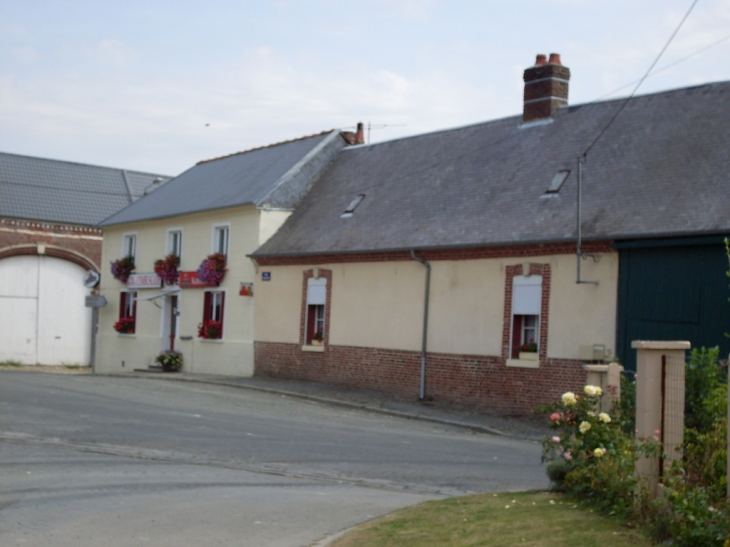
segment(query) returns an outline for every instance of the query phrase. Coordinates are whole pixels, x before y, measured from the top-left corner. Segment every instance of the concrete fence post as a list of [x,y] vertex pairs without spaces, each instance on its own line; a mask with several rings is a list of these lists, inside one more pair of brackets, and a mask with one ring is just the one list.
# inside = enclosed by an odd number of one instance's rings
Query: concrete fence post
[[620,401],[621,372],[625,369],[617,363],[611,363],[607,365],[584,364],[582,367],[586,374],[586,384],[600,387],[603,393],[600,399],[598,411],[603,412],[610,412]]
[[636,397],[636,438],[652,437],[657,436],[662,443],[666,459],[656,458],[642,458],[637,461],[636,472],[642,482],[648,489],[651,496],[656,497],[665,465],[674,460],[681,459],[680,448],[683,442],[684,424],[684,403],[685,353],[691,346],[689,341],[633,341],[632,346],[637,352]]

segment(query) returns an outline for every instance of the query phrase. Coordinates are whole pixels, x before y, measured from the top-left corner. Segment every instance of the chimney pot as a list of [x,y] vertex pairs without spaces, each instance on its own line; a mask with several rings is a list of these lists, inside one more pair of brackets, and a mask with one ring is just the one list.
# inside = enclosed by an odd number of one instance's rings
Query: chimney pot
[[556,53],[551,53],[548,62],[549,64],[562,65],[560,57],[560,54]]
[[535,64],[537,66],[543,65],[547,64],[546,55],[542,54],[537,54]]
[[357,126],[356,137],[355,141],[356,140],[355,144],[363,144],[365,143],[364,132],[364,126],[362,122],[358,122]]

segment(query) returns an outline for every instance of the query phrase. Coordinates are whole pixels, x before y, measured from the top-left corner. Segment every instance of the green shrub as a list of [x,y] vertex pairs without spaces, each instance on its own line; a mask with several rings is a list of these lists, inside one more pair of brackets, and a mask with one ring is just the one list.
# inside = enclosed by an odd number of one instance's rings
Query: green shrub
[[719,347],[709,348],[693,349],[686,367],[685,390],[685,427],[702,432],[707,432],[713,427],[718,415],[726,415],[727,409],[727,378],[726,369],[718,364]]
[[639,456],[648,452],[656,453],[659,449],[657,439],[651,439],[637,443],[622,431],[622,422],[609,413],[595,411],[601,392],[597,386],[586,386],[583,394],[576,395],[570,392],[563,395],[560,402],[545,408],[550,414],[550,426],[557,434],[543,440],[543,461],[547,463],[547,472],[554,488],[564,490],[604,512],[626,516],[631,514],[637,487],[635,475],[635,462]]
[[629,436],[633,436],[635,431],[636,403],[636,386],[635,373],[632,371],[623,371],[620,380],[621,395],[618,407],[619,418],[622,431]]

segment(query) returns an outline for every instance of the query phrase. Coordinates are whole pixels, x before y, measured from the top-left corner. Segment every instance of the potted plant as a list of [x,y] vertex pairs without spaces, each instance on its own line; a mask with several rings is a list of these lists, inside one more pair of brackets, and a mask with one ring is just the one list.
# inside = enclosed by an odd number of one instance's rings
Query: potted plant
[[320,329],[316,331],[312,337],[311,341],[311,345],[314,345],[319,346],[323,345],[323,336],[324,338],[323,331]]
[[530,339],[529,343],[524,344],[520,347],[519,356],[519,360],[530,360],[537,361],[539,356],[538,351],[538,347],[534,340],[535,339]]
[[134,256],[127,256],[111,262],[111,272],[114,278],[125,284],[135,267]]
[[133,317],[122,317],[114,324],[114,328],[118,333],[123,334],[133,334],[135,331],[135,321]]
[[222,253],[214,253],[205,258],[201,263],[197,271],[197,274],[200,280],[206,283],[212,283],[218,285],[223,279],[226,269],[226,255]]
[[154,264],[154,270],[166,285],[175,285],[179,278],[179,273],[178,269],[180,261],[179,256],[171,254],[162,259],[156,260]]
[[156,356],[155,360],[162,368],[166,372],[175,372],[181,369],[183,362],[183,354],[174,350],[165,350]]
[[198,325],[198,337],[205,339],[220,339],[222,336],[222,322],[214,320],[206,320]]

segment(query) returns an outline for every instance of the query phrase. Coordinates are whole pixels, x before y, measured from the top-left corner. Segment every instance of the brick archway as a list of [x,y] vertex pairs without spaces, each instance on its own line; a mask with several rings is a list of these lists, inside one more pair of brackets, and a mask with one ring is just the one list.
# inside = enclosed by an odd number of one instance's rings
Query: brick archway
[[0,249],[0,260],[14,256],[25,256],[30,255],[49,256],[69,261],[78,265],[87,270],[94,270],[99,271],[99,267],[89,258],[79,253],[58,246],[38,244],[26,244],[24,245],[18,245],[7,247]]

